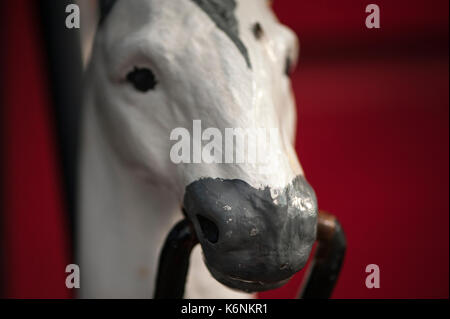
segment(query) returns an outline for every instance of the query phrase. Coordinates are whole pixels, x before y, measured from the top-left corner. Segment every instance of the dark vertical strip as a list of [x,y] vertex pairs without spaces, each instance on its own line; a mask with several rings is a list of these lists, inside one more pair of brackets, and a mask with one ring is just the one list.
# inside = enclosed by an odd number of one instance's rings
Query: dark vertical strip
[[[5,242],[4,229],[4,203],[3,198],[4,194],[5,180],[3,174],[4,167],[3,158],[4,147],[3,143],[4,139],[4,124],[3,126],[4,118],[4,102],[3,91],[4,72],[0,72],[0,298],[5,298],[5,278],[4,265],[5,255],[3,246]],[[5,36],[4,32],[5,28],[4,17],[5,12],[7,12],[7,2],[2,1],[0,4],[0,43],[5,44]],[[0,70],[4,70],[5,56],[3,47],[0,46]]]
[[79,29],[66,29],[65,22],[68,13],[65,12],[66,6],[75,2],[68,0],[40,0],[39,8],[46,50],[47,65],[49,70],[51,95],[59,151],[64,182],[65,205],[68,215],[71,233],[72,252],[76,250],[74,236],[76,232],[75,227],[77,176],[78,142],[79,125],[80,120],[82,68],[81,51]]
[[102,24],[107,16],[110,12],[115,4],[117,0],[100,0],[99,4],[100,8],[100,15],[99,24]]

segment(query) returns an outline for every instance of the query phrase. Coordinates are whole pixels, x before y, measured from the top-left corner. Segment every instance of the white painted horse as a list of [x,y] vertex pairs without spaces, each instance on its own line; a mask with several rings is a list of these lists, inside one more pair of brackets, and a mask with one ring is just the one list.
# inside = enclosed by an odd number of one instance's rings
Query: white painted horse
[[[193,252],[186,288],[186,298],[220,298],[253,297],[247,293],[279,287],[305,265],[316,237],[317,205],[314,193],[303,177],[303,172],[293,147],[296,127],[296,114],[289,74],[297,60],[298,42],[293,32],[278,22],[267,0],[118,0],[109,1],[96,37],[86,77],[80,176],[80,215],[78,240],[81,276],[81,298],[147,298],[153,295],[159,255],[164,239],[174,224],[183,217],[182,207],[193,224],[201,245]],[[201,120],[202,128],[216,128],[223,133],[226,128],[277,128],[279,133],[263,171],[258,163],[174,163],[169,156],[174,143],[169,138],[175,128],[192,128],[193,120]],[[201,147],[194,142],[193,149]]]

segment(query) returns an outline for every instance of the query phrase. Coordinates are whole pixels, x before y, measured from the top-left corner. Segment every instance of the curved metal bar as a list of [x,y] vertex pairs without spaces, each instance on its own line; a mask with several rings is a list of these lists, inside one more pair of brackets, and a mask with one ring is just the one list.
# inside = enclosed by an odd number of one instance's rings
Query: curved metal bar
[[[318,244],[314,258],[308,270],[308,273],[301,290],[299,298],[309,299],[320,298],[330,298],[335,285],[344,259],[346,248],[346,241],[344,233],[340,224],[334,216],[323,212],[319,212],[317,235]],[[192,223],[188,219],[184,219],[174,226],[167,238],[160,255],[156,286],[154,296],[155,299],[179,299],[183,298],[186,279],[189,265],[189,261],[192,250],[198,242]]]
[[334,216],[324,212],[320,212],[318,220],[317,238],[318,242],[314,258],[309,268],[300,293],[299,298],[308,299],[321,299],[330,298],[338,278],[345,255],[346,249],[346,239],[343,230],[340,224]]
[[178,299],[183,298],[186,279],[191,251],[198,242],[193,226],[189,220],[185,219],[176,224],[169,234],[162,249],[160,256],[157,278],[154,295],[154,299]]

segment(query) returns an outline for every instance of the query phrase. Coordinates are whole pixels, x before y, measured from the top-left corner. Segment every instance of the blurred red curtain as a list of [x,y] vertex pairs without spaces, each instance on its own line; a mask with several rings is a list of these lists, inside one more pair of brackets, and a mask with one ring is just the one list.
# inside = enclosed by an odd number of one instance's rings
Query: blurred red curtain
[[5,285],[4,296],[10,298],[67,298],[72,295],[65,285],[65,268],[69,261],[70,254],[67,233],[66,215],[63,209],[59,160],[56,155],[54,127],[50,109],[49,88],[39,21],[36,15],[35,1],[26,0],[2,1],[2,28],[3,32],[1,69],[2,97],[0,124],[3,150],[2,166],[2,225],[3,274]]
[[[428,1],[420,0],[337,1],[317,0],[312,1],[274,1],[274,7],[281,21],[291,27],[300,38],[301,50],[299,65],[292,79],[299,112],[297,143],[296,148],[307,178],[316,191],[320,208],[331,212],[339,218],[346,232],[348,245],[346,259],[332,298],[449,298],[449,87],[448,24],[449,4],[447,0]],[[287,286],[260,295],[269,298],[293,298],[305,271],[301,271]],[[365,28],[366,7],[371,2],[380,7],[381,29]],[[373,263],[380,267],[380,289],[368,289],[365,284],[366,266]]]
[[[331,212],[339,218],[347,234],[348,248],[346,259],[333,298],[449,298],[449,174],[448,13],[448,0],[429,1],[421,0],[375,1],[381,9],[381,29],[368,29],[364,26],[366,1],[311,1],[274,1],[274,7],[281,20],[297,33],[302,44],[299,67],[292,77],[299,113],[299,122],[296,148],[307,177],[317,193],[320,208]],[[29,0],[14,0],[1,2],[3,42],[0,77],[2,81],[2,114],[0,127],[2,140],[3,231],[2,235],[3,267],[6,279],[5,296],[10,297],[68,298],[72,295],[65,287],[65,267],[69,262],[68,234],[61,194],[61,178],[51,114],[49,110],[49,93],[41,37],[33,3]],[[293,298],[305,271],[301,271],[288,285],[259,295],[265,298]],[[368,289],[365,285],[365,266],[372,263],[379,265],[381,273],[381,289]]]

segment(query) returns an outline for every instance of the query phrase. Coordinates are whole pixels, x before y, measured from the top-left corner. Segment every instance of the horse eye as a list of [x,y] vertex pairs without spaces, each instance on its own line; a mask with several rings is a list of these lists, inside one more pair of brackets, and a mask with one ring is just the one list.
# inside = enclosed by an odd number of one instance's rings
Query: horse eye
[[144,68],[139,68],[135,67],[134,70],[128,73],[126,78],[136,89],[142,92],[146,92],[150,90],[154,89],[157,84],[157,81],[154,74],[150,69]]
[[264,31],[260,23],[258,22],[253,25],[252,30],[254,35],[257,40],[260,40],[264,34]]
[[284,71],[286,76],[290,77],[291,73],[292,75],[293,69],[291,59],[289,56],[287,58],[286,56],[285,65],[285,69]]

